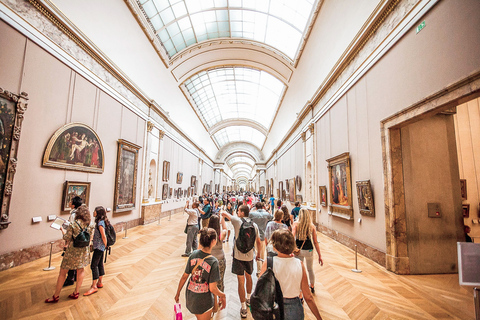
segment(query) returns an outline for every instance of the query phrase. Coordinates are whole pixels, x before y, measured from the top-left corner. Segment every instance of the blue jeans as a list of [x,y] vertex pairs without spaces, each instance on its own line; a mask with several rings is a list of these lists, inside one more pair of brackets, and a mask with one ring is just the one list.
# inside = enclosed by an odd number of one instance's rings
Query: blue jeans
[[197,250],[198,244],[197,239],[197,235],[199,230],[197,225],[188,225],[187,230],[186,250],[185,251],[186,254],[189,254],[193,251]]
[[295,298],[285,298],[283,299],[284,305],[284,319],[287,320],[293,319],[298,320],[303,320],[304,318],[304,311],[303,306],[299,298],[297,297]]

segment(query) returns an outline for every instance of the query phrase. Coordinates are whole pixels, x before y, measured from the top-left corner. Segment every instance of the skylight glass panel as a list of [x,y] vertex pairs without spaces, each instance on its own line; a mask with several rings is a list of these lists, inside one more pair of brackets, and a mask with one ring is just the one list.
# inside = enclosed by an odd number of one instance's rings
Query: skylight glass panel
[[[314,4],[314,0],[178,0],[141,0],[139,5],[143,8],[146,16],[170,57],[188,46],[205,40],[223,37],[249,39],[265,43],[274,47],[285,54],[293,60],[298,50]],[[176,46],[167,48],[165,36],[161,34],[164,29],[168,29],[173,24],[178,24],[180,20],[186,18],[192,23],[188,28],[182,25],[178,27],[183,33],[190,28],[194,35],[183,35],[183,44],[179,44],[178,40],[173,42]],[[170,39],[177,34],[169,34]]]
[[237,157],[235,157],[230,159],[227,161],[227,165],[231,167],[233,164],[238,163],[247,163],[251,166],[253,167],[255,164],[254,160],[250,159],[252,158],[241,156]]
[[[266,128],[270,126],[284,90],[285,86],[282,82],[270,74],[264,71],[243,67],[225,67],[203,71],[189,78],[184,84],[193,101],[200,116],[208,128],[212,127],[217,122],[224,120],[242,118],[251,120],[260,123]],[[218,117],[214,118],[206,116],[211,113],[215,113]]]
[[243,126],[230,126],[220,130],[213,135],[214,138],[217,142],[220,148],[229,143],[234,142],[241,142],[243,141],[248,142],[256,146],[261,149],[266,137],[263,133],[251,127]]

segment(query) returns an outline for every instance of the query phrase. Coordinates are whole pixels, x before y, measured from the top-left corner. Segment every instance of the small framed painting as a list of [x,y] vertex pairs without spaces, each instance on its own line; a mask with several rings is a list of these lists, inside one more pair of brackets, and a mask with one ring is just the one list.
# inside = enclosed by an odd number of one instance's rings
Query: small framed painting
[[358,201],[359,208],[360,214],[373,217],[375,216],[373,196],[370,180],[363,181],[358,181],[356,182]]
[[350,162],[349,153],[347,152],[327,160],[328,164],[329,176],[330,186],[331,184],[329,199],[330,197],[329,205],[331,214],[348,220],[353,220],[352,193],[351,188],[352,190],[350,167]]
[[466,179],[460,179],[461,190],[461,194],[462,200],[467,200],[467,183]]
[[162,200],[163,200],[167,199],[169,190],[168,185],[169,184],[163,184],[162,193]]
[[463,204],[462,206],[463,218],[469,218],[470,204]]
[[67,212],[71,210],[70,205],[71,200],[78,195],[82,199],[82,203],[89,206],[90,182],[65,181],[63,194],[62,201],[62,206],[61,211]]
[[178,172],[177,174],[177,178],[176,180],[177,184],[181,184],[183,180],[183,174],[182,172]]
[[321,206],[327,206],[327,190],[326,186],[319,186],[320,202]]

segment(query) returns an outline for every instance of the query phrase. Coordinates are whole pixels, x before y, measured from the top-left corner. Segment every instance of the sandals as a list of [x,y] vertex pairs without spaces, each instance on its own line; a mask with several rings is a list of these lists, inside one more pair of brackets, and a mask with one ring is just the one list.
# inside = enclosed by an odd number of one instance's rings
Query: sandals
[[98,289],[96,288],[92,288],[86,292],[82,295],[87,296],[88,296],[97,292],[98,292]]
[[76,294],[75,292],[71,294],[68,296],[68,298],[73,299],[78,299],[79,297],[79,293],[77,292]]
[[57,303],[59,300],[59,296],[54,296],[53,294],[52,298],[47,298],[45,301],[45,303]]

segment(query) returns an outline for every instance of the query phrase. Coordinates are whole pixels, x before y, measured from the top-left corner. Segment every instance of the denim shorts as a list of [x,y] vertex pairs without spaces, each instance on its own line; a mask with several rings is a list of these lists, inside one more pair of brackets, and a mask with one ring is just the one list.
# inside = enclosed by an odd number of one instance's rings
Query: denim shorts
[[295,298],[285,298],[283,299],[284,305],[284,315],[286,320],[288,319],[303,320],[304,318],[304,311],[303,306],[299,298],[297,297]]

